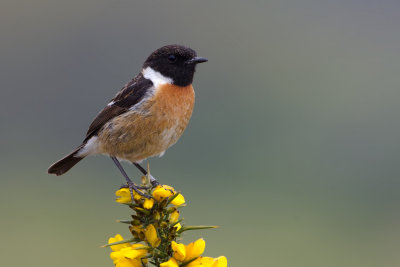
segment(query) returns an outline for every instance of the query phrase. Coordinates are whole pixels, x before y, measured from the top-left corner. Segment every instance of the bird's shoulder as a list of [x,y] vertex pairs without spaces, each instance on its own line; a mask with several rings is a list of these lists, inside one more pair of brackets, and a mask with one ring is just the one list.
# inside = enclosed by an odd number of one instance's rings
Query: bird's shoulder
[[102,111],[100,111],[89,127],[84,142],[85,142],[93,136],[97,135],[98,131],[102,128],[102,126],[112,119],[128,111],[137,104],[144,98],[146,94],[153,85],[152,81],[143,77],[141,73],[138,75],[123,87],[115,96]]

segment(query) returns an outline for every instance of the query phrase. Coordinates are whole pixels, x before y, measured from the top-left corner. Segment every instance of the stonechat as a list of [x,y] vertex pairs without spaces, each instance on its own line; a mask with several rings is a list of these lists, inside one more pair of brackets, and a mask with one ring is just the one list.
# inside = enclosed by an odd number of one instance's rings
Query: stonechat
[[[84,140],[75,150],[49,167],[48,173],[59,175],[64,174],[85,157],[90,155],[103,154],[110,156],[127,181],[129,188],[141,194],[139,187],[132,182],[120,164],[119,160],[125,160],[133,163],[144,175],[148,172],[138,163],[152,156],[162,156],[168,148],[177,142],[188,124],[193,110],[195,95],[192,83],[196,65],[207,61],[207,58],[198,57],[195,51],[187,47],[179,45],[167,45],[158,49],[151,54],[144,63],[141,72],[121,89],[116,95],[97,116],[90,125]],[[152,177],[152,184],[158,183]]]

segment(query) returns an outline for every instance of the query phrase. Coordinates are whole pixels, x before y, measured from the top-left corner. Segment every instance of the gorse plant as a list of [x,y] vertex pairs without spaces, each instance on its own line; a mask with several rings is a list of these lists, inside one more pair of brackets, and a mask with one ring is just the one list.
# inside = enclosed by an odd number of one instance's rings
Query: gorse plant
[[118,234],[110,238],[106,246],[112,249],[110,256],[116,267],[146,267],[150,264],[162,267],[194,267],[198,266],[207,267],[223,267],[227,266],[227,261],[226,257],[222,256],[215,258],[201,256],[205,249],[205,241],[201,238],[194,242],[187,245],[177,242],[185,231],[202,229],[217,228],[214,226],[186,226],[180,218],[180,209],[185,206],[185,200],[182,194],[175,191],[173,187],[166,185],[158,185],[154,187],[150,185],[149,175],[142,178],[142,188],[148,188],[141,191],[152,198],[144,197],[135,192],[132,193],[128,188],[122,188],[116,191],[117,202],[128,206],[133,212],[130,220],[118,221],[129,225],[129,229],[132,236],[126,239]]

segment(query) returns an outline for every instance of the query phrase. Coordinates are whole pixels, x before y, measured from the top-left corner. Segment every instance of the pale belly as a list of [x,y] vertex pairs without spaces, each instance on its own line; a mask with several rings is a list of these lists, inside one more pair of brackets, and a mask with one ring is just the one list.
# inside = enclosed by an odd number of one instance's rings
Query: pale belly
[[185,129],[190,119],[194,104],[194,92],[191,86],[182,88],[178,87],[165,86],[159,89],[153,98],[148,101],[139,109],[133,110],[121,115],[107,123],[105,125],[98,135],[98,153],[106,154],[133,162],[138,162],[152,156],[162,155],[168,148],[177,142]]

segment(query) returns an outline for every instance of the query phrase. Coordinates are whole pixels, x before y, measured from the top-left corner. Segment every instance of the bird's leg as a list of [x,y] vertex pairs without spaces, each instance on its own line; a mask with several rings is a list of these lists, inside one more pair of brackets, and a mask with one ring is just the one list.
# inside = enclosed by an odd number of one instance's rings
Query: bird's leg
[[146,198],[152,198],[140,191],[138,186],[134,184],[130,178],[128,176],[120,163],[116,157],[112,157],[111,155],[111,158],[127,181],[127,184],[130,191],[132,200],[134,199],[133,192],[133,190],[140,195]]
[[[155,187],[161,184],[150,174],[150,182],[152,186],[153,187]],[[147,175],[147,170],[143,168],[140,164],[133,162],[132,162],[140,171],[141,172],[143,173],[141,174]],[[168,190],[173,194],[175,194],[175,192],[173,190],[169,189]]]
[[[133,162],[134,165],[138,168],[140,172],[142,172],[143,175],[147,175],[147,170],[143,168],[140,164]],[[159,183],[150,173],[150,182],[152,186],[153,187],[157,187],[155,186],[159,185]]]

